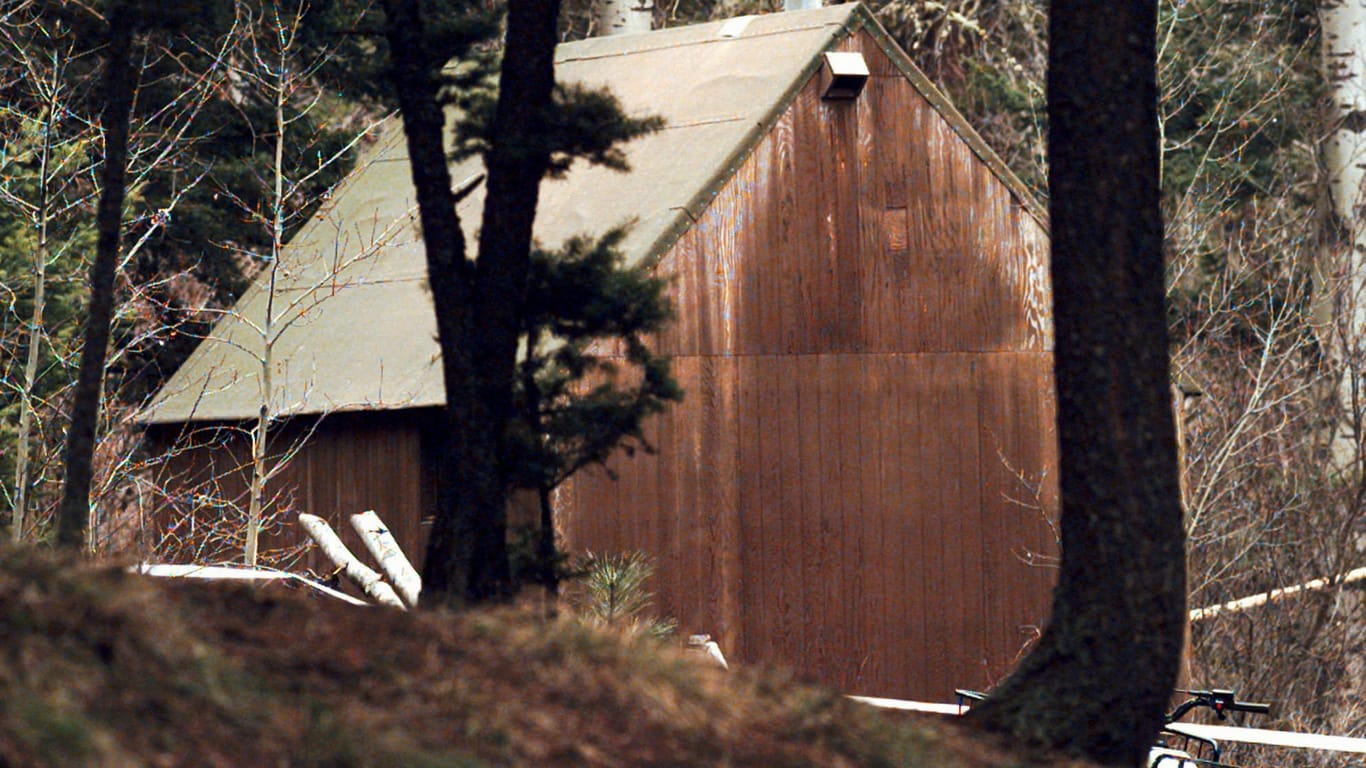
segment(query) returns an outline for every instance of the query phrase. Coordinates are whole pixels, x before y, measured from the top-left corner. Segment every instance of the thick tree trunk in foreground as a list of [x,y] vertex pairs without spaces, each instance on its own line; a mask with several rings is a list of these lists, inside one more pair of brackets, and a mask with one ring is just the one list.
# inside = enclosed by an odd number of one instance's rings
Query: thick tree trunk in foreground
[[1159,727],[1179,666],[1185,604],[1185,572],[1182,518],[1170,395],[1159,194],[1155,64],[1155,1],[1104,2],[1055,0],[1050,5],[1048,93],[1052,246],[1062,503],[1062,566],[1051,621],[1036,649],[986,703],[971,714],[971,722],[1028,744],[1078,753],[1108,765],[1140,765]]
[[81,361],[73,394],[70,423],[65,442],[63,494],[58,511],[57,540],[64,547],[84,547],[87,541],[93,459],[100,408],[100,400],[113,311],[115,274],[119,257],[131,108],[134,96],[134,73],[129,61],[133,30],[132,12],[122,4],[113,3],[109,11],[109,27],[103,88],[107,100],[103,111],[104,153],[101,174],[101,195],[97,215],[98,243],[89,278],[90,296]]
[[[494,140],[485,160],[488,174],[476,269],[475,315],[481,326],[465,340],[476,356],[477,401],[489,410],[495,429],[478,435],[487,454],[498,458],[499,506],[489,509],[489,524],[470,531],[442,530],[439,518],[432,533],[433,543],[448,535],[476,537],[475,550],[488,556],[474,561],[466,596],[471,599],[497,597],[511,591],[506,546],[507,473],[502,454],[502,434],[517,417],[513,401],[518,341],[523,325],[534,221],[542,182],[549,163],[549,150],[540,134],[552,104],[559,0],[513,0],[509,5],[505,48],[499,83],[499,96],[492,127]],[[443,555],[430,545],[423,588],[431,588],[430,577],[443,582]]]
[[[472,537],[451,538],[450,529],[469,530],[486,524],[489,507],[498,503],[498,494],[492,481],[493,455],[481,455],[473,433],[493,429],[487,416],[478,406],[473,384],[474,351],[463,344],[471,326],[473,265],[467,258],[466,244],[456,212],[444,141],[444,115],[437,99],[438,86],[432,61],[438,54],[425,51],[420,4],[414,0],[386,0],[387,35],[391,52],[391,74],[404,125],[417,200],[440,343],[447,404],[437,494],[437,518],[429,542],[424,581],[429,598],[463,599],[474,555]],[[430,572],[437,561],[446,565],[440,577]]]
[[552,102],[558,0],[513,0],[509,5],[504,61],[492,131],[493,143],[486,157],[487,187],[477,263],[467,259],[442,143],[444,118],[436,100],[432,53],[424,51],[422,17],[416,0],[386,0],[393,78],[402,111],[419,206],[442,353],[446,395],[446,434],[441,458],[436,518],[431,532],[422,577],[424,603],[479,602],[509,597],[512,587],[506,548],[507,471],[503,464],[503,433],[515,415],[512,402],[516,355],[530,259],[532,225],[549,153],[537,134]]

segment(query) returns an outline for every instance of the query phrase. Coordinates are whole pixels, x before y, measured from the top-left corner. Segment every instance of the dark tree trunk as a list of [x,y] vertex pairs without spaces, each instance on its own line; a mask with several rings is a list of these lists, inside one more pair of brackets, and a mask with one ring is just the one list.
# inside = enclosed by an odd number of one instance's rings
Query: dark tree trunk
[[1088,0],[1054,0],[1050,5],[1048,96],[1052,250],[1062,502],[1062,565],[1050,623],[1035,650],[985,704],[972,713],[971,722],[1033,745],[1075,752],[1109,765],[1140,765],[1159,727],[1179,666],[1185,605],[1185,570],[1182,520],[1170,395],[1164,297],[1155,65],[1156,8],[1153,0],[1099,3]]
[[403,116],[420,211],[443,359],[447,407],[435,520],[429,541],[423,575],[423,601],[476,603],[510,596],[512,587],[506,548],[507,471],[502,457],[504,432],[515,416],[512,400],[518,332],[526,288],[533,219],[549,153],[537,138],[538,126],[551,103],[558,0],[514,0],[510,3],[504,61],[487,165],[487,189],[477,263],[469,261],[455,208],[442,137],[444,125],[431,64],[439,65],[423,47],[422,20],[417,0],[386,0],[393,79]]
[[[492,462],[475,454],[469,433],[481,427],[477,414],[466,412],[475,405],[472,387],[473,351],[463,343],[470,325],[473,268],[466,256],[466,244],[456,211],[444,142],[444,115],[438,101],[438,86],[431,61],[435,54],[426,52],[419,3],[414,0],[386,0],[387,32],[392,58],[390,75],[402,115],[417,199],[441,350],[447,403],[439,463],[436,522],[430,538],[423,576],[423,601],[463,598],[472,556],[469,537],[452,538],[451,531],[470,528],[479,513],[477,475]],[[432,565],[439,561],[445,566],[437,572]]]
[[63,494],[58,511],[57,542],[64,547],[84,547],[88,531],[93,459],[100,409],[100,400],[113,312],[115,278],[119,256],[131,109],[135,90],[134,73],[129,61],[133,32],[131,13],[123,4],[115,3],[110,7],[103,90],[106,100],[101,120],[104,128],[104,156],[101,171],[101,194],[97,214],[98,248],[89,275],[90,298],[81,359],[71,405],[71,418],[65,442]]
[[[554,82],[554,51],[557,40],[559,0],[512,0],[509,4],[506,38],[497,104],[492,125],[493,143],[485,158],[487,169],[487,191],[480,232],[476,282],[475,310],[481,328],[467,339],[478,362],[476,402],[487,408],[497,429],[479,434],[485,455],[497,456],[497,496],[486,509],[489,524],[459,534],[473,536],[477,557],[470,575],[469,592],[473,599],[493,598],[510,590],[510,574],[506,551],[507,466],[501,449],[503,432],[517,417],[513,399],[518,341],[523,324],[532,241],[532,228],[538,203],[540,186],[549,162],[549,151],[541,133],[552,105]],[[442,568],[430,559],[436,551],[429,547],[428,571]]]

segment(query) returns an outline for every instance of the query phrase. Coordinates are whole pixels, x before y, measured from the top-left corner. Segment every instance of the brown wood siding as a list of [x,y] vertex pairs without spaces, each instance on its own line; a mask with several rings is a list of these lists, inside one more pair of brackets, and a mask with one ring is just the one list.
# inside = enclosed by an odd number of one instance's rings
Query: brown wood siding
[[[661,341],[675,355],[882,352],[1044,351],[1051,348],[1045,236],[1040,226],[903,77],[875,77],[857,102],[822,102],[813,86],[806,88],[691,229],[665,258],[660,268],[677,276],[676,298],[685,316]],[[906,244],[889,257],[866,258],[886,251],[892,221]]]
[[1045,232],[932,108],[861,32],[842,47],[863,51],[874,74],[860,100],[823,103],[813,80],[659,265],[673,277],[679,320],[659,343],[671,355],[688,398],[650,427],[660,453],[613,459],[618,483],[599,470],[576,478],[561,496],[562,523],[571,545],[600,552],[641,549],[658,556],[661,609],[680,620],[680,631],[713,633],[729,656],[742,662],[775,661],[847,692],[948,700],[954,687],[989,685],[1000,677],[1047,614],[1053,573],[1027,559],[1057,552],[1046,517],[1056,509],[1056,456]]
[[[353,551],[363,555],[363,548],[351,529],[349,515],[372,509],[380,514],[406,552],[419,559],[425,548],[421,415],[410,413],[336,414],[317,423],[296,421],[282,428],[270,444],[273,457],[294,453],[267,488],[278,507],[277,526],[263,534],[262,551],[292,548],[306,540],[295,522],[300,511],[325,517]],[[250,472],[248,439],[246,433],[223,426],[196,427],[182,434],[158,433],[157,443],[178,445],[160,470],[158,485],[172,494],[158,509],[159,526],[163,531],[179,519],[182,525],[210,526],[217,523],[227,505],[246,510]],[[207,552],[180,551],[172,553],[182,560],[209,558],[240,561],[240,550],[220,548]],[[332,568],[311,554],[302,563],[321,572]]]
[[[646,430],[659,454],[614,458],[615,483],[601,470],[588,470],[557,494],[566,538],[576,548],[604,552],[643,549],[658,557],[660,609],[679,619],[681,632],[711,632],[736,662],[778,662],[847,692],[948,700],[954,687],[988,685],[1000,677],[1046,615],[1052,577],[1029,556],[1056,553],[1046,517],[1057,508],[1057,481],[1046,233],[1043,229],[861,32],[842,47],[864,52],[874,76],[857,102],[823,102],[809,85],[659,265],[673,277],[679,320],[658,344],[671,355],[688,398]],[[378,509],[410,554],[426,550],[421,520],[431,505],[431,474],[423,472],[422,412],[338,414],[324,420],[275,483],[290,509],[325,515],[354,547],[345,515]],[[190,507],[194,482],[217,473],[222,497],[244,505],[243,439],[238,435],[180,452],[166,467],[165,482]],[[296,541],[292,525],[266,541],[271,547]],[[304,424],[283,430],[281,447],[301,437]]]

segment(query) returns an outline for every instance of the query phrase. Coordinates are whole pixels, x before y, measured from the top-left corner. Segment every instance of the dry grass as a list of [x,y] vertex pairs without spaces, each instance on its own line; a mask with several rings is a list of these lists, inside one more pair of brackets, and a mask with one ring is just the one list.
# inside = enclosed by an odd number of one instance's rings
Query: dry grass
[[883,719],[882,714],[772,672],[721,673],[695,656],[650,639],[617,635],[566,621],[547,623],[514,611],[458,615],[440,612],[411,615],[380,609],[359,609],[294,593],[217,585],[156,583],[115,569],[75,565],[47,555],[0,549],[0,766],[325,766],[332,767],[533,765],[538,766],[999,766],[1020,762],[1006,753],[973,741],[945,722]]

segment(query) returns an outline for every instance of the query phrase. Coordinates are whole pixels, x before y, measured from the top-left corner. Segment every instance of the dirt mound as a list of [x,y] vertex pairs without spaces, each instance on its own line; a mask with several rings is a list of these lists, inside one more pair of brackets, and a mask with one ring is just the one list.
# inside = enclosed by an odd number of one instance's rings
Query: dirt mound
[[991,749],[963,757],[964,739],[948,725],[889,720],[834,693],[794,683],[775,673],[713,671],[700,658],[647,639],[621,637],[567,621],[547,622],[513,611],[461,614],[358,608],[297,593],[229,585],[164,582],[5,547],[0,558],[0,766],[486,766],[832,766],[983,765],[998,762]]

